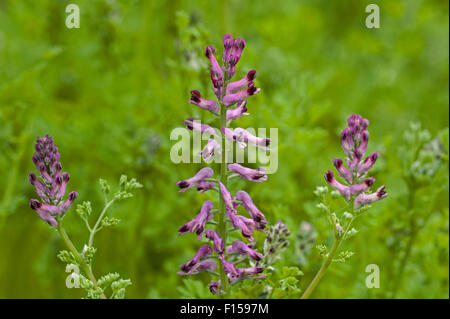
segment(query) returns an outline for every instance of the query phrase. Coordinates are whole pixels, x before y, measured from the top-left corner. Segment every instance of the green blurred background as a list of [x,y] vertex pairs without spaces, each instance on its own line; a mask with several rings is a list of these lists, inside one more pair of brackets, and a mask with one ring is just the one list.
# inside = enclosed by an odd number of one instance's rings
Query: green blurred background
[[[133,282],[126,295],[132,298],[165,298],[208,297],[207,276],[182,278],[176,274],[179,265],[189,260],[199,246],[195,236],[178,237],[177,228],[192,217],[209,195],[192,192],[178,194],[175,182],[193,174],[201,165],[175,165],[170,160],[170,131],[191,115],[209,123],[211,117],[189,104],[189,90],[197,89],[212,99],[203,47],[212,43],[221,56],[221,37],[226,32],[245,39],[247,44],[238,66],[237,79],[253,68],[259,73],[255,83],[263,90],[247,104],[251,115],[234,122],[242,127],[279,127],[279,170],[265,183],[243,185],[272,224],[281,218],[291,230],[291,245],[276,266],[299,266],[305,274],[299,285],[304,289],[322,262],[315,249],[301,259],[296,234],[302,220],[310,222],[318,232],[317,243],[330,244],[332,239],[325,217],[315,206],[314,187],[325,184],[323,173],[331,167],[332,157],[343,157],[338,137],[348,115],[358,113],[371,120],[369,152],[378,150],[381,156],[373,172],[377,180],[375,187],[386,183],[389,196],[356,221],[358,234],[344,246],[356,253],[344,264],[334,264],[312,297],[325,298],[449,298],[448,157],[448,148],[449,84],[448,1],[397,1],[318,1],[188,1],[50,0],[28,1],[0,0],[0,298],[80,298],[83,291],[65,288],[65,266],[55,256],[64,246],[56,232],[40,220],[28,206],[29,199],[36,196],[27,175],[34,169],[31,159],[35,137],[51,134],[60,150],[63,169],[71,173],[69,189],[79,191],[78,203],[90,199],[97,214],[103,201],[97,182],[101,176],[115,186],[122,172],[144,184],[134,197],[111,208],[111,215],[122,220],[117,227],[100,232],[96,238],[97,253],[93,271],[98,274],[116,271]],[[421,122],[432,138],[439,138],[439,155],[418,159],[436,168],[419,174],[420,166],[408,164],[406,153],[420,147],[411,137],[405,143],[404,134],[413,122]],[[65,227],[80,250],[88,234],[73,208],[65,218]],[[65,28],[65,7],[70,3],[78,4],[81,11],[81,29]],[[367,29],[364,24],[368,3],[377,3],[381,10],[381,29]],[[369,263],[380,266],[381,284],[380,289],[367,289],[365,268]]]

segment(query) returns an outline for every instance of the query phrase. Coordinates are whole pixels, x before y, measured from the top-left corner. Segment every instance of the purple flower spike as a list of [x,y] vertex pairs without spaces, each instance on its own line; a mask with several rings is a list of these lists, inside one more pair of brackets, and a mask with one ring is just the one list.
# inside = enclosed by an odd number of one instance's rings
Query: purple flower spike
[[258,137],[255,136],[246,130],[242,128],[237,128],[233,131],[237,141],[241,143],[247,143],[255,146],[264,150],[268,151],[271,149],[267,147],[270,145],[271,139],[268,138]]
[[256,77],[256,71],[251,69],[245,77],[237,81],[229,83],[227,86],[226,90],[226,94],[231,94],[242,90],[246,87],[250,85]]
[[259,261],[263,259],[263,255],[259,253],[251,248],[247,244],[237,239],[227,251],[228,253],[237,252],[243,255],[246,255],[256,261]]
[[237,93],[230,93],[225,95],[223,99],[223,101],[224,105],[229,106],[234,104],[251,96],[257,94],[260,90],[261,89],[255,87],[254,82],[250,82],[247,89],[239,92]]
[[199,123],[199,121],[195,120],[192,118],[188,118],[184,121],[184,125],[185,123],[187,129],[191,130],[195,130],[201,132],[199,133],[205,134],[216,135],[215,129],[208,125]]
[[206,146],[205,147],[200,153],[205,161],[209,160],[214,154],[220,154],[220,147],[221,147],[219,143],[213,139],[209,139]]
[[213,241],[214,243],[214,251],[219,254],[222,254],[224,251],[224,241],[215,230],[209,230],[209,229],[205,231],[205,237]]
[[192,220],[186,224],[180,227],[178,230],[181,235],[192,232],[193,233],[195,232],[199,241],[202,236],[207,221],[212,219],[214,215],[209,212],[213,209],[214,203],[208,199],[202,206],[200,213]]
[[189,93],[191,93],[191,99],[187,102],[196,105],[203,109],[215,112],[219,112],[219,107],[217,102],[212,100],[207,100],[202,98],[200,92],[197,90],[193,90]]
[[337,170],[340,176],[345,179],[348,183],[352,183],[352,181],[353,177],[351,172],[347,169],[344,167],[343,162],[341,159],[333,159],[333,163]]
[[30,200],[30,207],[37,211],[41,218],[54,227],[58,225],[58,218],[62,217],[71,207],[78,194],[77,192],[71,192],[66,200],[62,201],[65,194],[70,175],[66,172],[61,173],[60,155],[52,137],[47,135],[44,137],[39,137],[36,139],[35,150],[32,160],[39,172],[40,178],[31,172],[29,175],[29,181],[35,188],[38,195],[45,204],[41,203],[35,199]]
[[206,167],[199,170],[196,175],[195,175],[189,179],[181,181],[179,181],[175,184],[181,189],[179,192],[183,192],[191,188],[196,186],[199,183],[204,181],[204,179],[212,177],[214,173],[213,169]]
[[246,107],[247,101],[241,101],[236,108],[228,110],[227,109],[226,117],[227,121],[232,120],[234,120],[243,116],[244,115],[248,115],[250,114],[245,112],[247,112],[247,108]]
[[335,179],[334,175],[331,170],[328,170],[328,171],[324,176],[329,185],[339,192],[348,200],[350,199],[350,188],[340,183]]
[[212,249],[211,248],[208,244],[203,244],[199,249],[192,259],[188,262],[180,266],[180,268],[183,272],[188,273],[199,263],[202,258],[206,258],[208,256],[212,253]]
[[382,185],[375,193],[369,194],[361,194],[356,197],[354,206],[357,208],[364,205],[370,204],[376,201],[380,200],[384,198],[389,194],[385,192],[385,185]]
[[239,174],[241,178],[249,180],[255,182],[260,183],[266,181],[268,178],[263,168],[259,168],[255,170],[253,169],[247,168],[236,163],[233,163],[228,165],[228,169]]
[[233,203],[232,197],[230,193],[223,183],[219,182],[219,186],[222,198],[226,206],[227,212],[230,212],[235,214],[237,213]]
[[256,229],[260,230],[264,229],[267,222],[265,217],[254,204],[251,198],[247,192],[241,190],[236,193],[236,199],[242,202],[242,204],[251,216],[254,221],[256,225]]

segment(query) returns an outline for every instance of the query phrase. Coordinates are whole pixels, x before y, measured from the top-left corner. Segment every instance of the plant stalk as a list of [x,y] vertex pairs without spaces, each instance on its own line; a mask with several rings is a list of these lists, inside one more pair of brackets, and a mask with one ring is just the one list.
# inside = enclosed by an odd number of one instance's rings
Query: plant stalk
[[[328,268],[332,262],[340,245],[345,237],[351,225],[354,218],[354,216],[349,222],[345,228],[344,232],[340,236],[336,235],[335,240],[329,253],[328,254],[326,259],[317,273],[307,288],[302,295],[300,299],[308,299],[326,272]],[[352,196],[350,202],[350,214],[353,215],[354,213],[354,196]]]
[[[57,228],[60,235],[68,248],[74,256],[76,260],[79,264],[88,277],[92,282],[95,288],[97,289],[98,287],[97,281],[93,273],[91,268],[84,260],[80,255],[72,242],[65,231],[65,230],[62,225],[62,221],[59,221]],[[107,299],[105,295],[103,293],[101,297],[103,299]]]

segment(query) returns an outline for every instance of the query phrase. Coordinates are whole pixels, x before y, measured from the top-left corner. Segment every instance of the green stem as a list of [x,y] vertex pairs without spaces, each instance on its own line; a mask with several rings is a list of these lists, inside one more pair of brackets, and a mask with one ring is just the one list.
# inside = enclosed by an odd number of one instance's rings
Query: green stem
[[92,229],[90,229],[90,234],[88,243],[88,247],[92,247],[93,243],[94,237],[96,233],[99,229],[100,224],[107,210],[113,203],[115,199],[113,199],[108,202],[106,202],[105,206],[102,211],[97,220],[96,223]]
[[[328,268],[332,262],[340,245],[345,237],[354,219],[354,216],[349,222],[345,228],[344,232],[340,236],[335,232],[335,240],[330,251],[327,256],[325,261],[307,288],[302,295],[300,299],[308,299],[326,272]],[[354,198],[352,195],[350,202],[350,214],[353,215],[354,213]]]
[[[98,287],[97,281],[93,273],[91,268],[84,260],[78,252],[76,248],[70,239],[65,231],[65,230],[62,225],[62,221],[59,221],[57,228],[60,235],[68,248],[74,256],[76,260],[79,264],[89,279],[93,284],[95,289],[99,288]],[[102,299],[106,299],[106,295],[102,294]]]
[[[225,203],[222,197],[219,193],[220,205],[218,227],[217,227],[219,235],[224,241],[225,244],[227,241],[227,234],[225,218],[226,210]],[[222,149],[220,171],[220,179],[221,183],[227,187],[227,183],[228,179],[227,177],[226,156],[225,141],[225,136],[222,131]],[[225,272],[223,265],[221,261],[220,270],[220,279],[223,293],[222,296],[225,295],[228,289],[228,279]],[[220,129],[227,126],[226,119],[226,108],[221,99],[220,100]]]

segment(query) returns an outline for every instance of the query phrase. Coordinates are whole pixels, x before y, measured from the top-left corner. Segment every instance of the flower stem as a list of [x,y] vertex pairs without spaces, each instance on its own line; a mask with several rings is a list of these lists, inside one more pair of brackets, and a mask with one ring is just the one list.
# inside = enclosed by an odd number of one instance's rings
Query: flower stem
[[[225,218],[226,211],[225,208],[225,203],[221,195],[219,195],[220,201],[220,206],[218,226],[218,230],[219,236],[224,240],[225,246],[227,241],[227,234]],[[228,179],[227,177],[226,156],[225,142],[226,142],[224,133],[222,131],[222,149],[220,169],[220,180],[226,188]],[[226,294],[228,287],[228,279],[224,270],[223,264],[221,262],[220,269],[220,278],[223,294],[224,295]],[[226,108],[220,98],[220,129],[227,126],[226,119]]]
[[[93,273],[91,268],[84,260],[80,255],[72,242],[65,231],[65,230],[62,225],[62,221],[59,221],[57,228],[60,235],[68,248],[74,256],[76,260],[79,264],[89,279],[93,284],[95,289],[97,289],[98,288],[97,281]],[[106,299],[106,297],[103,293],[101,296],[102,299]]]
[[106,203],[93,228],[91,229],[90,230],[90,234],[88,244],[89,247],[92,247],[93,243],[94,237],[96,233],[99,229],[100,224],[108,208],[113,204],[114,200],[115,199],[113,199],[108,202],[105,201]]
[[[302,295],[300,299],[308,299],[326,272],[328,268],[332,262],[340,245],[345,237],[353,221],[354,216],[348,223],[344,231],[341,235],[335,234],[335,240],[331,248],[330,252],[329,252],[325,261],[307,288]],[[351,204],[349,209],[352,216],[354,213],[354,198],[353,195],[349,203]]]

